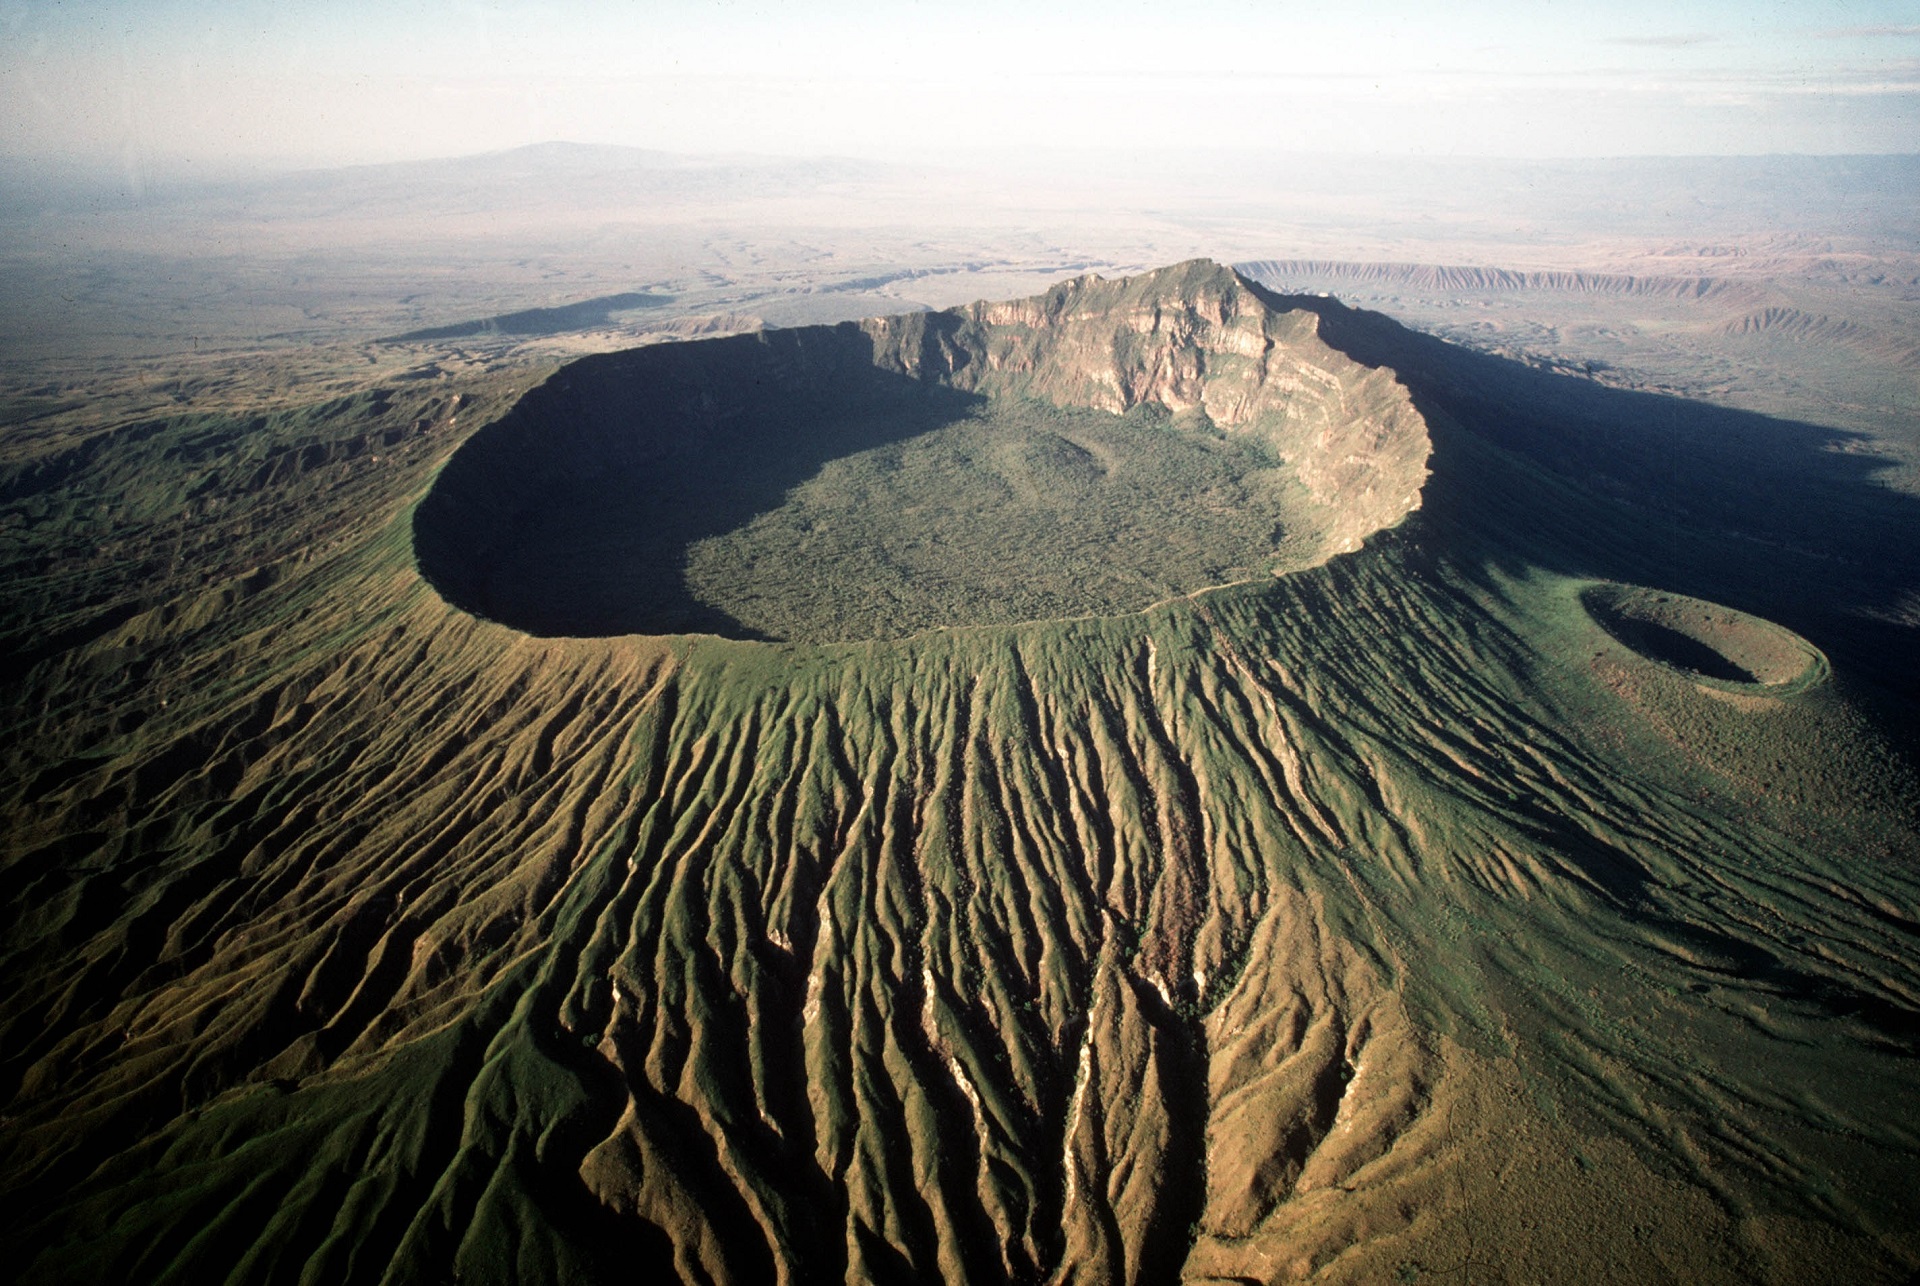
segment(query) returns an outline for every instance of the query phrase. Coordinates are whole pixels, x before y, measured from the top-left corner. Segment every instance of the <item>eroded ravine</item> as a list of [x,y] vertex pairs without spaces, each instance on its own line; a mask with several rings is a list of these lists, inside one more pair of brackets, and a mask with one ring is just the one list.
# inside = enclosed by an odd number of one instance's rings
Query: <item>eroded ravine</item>
[[[389,519],[339,559],[272,585],[177,646],[227,685],[181,685],[151,734],[16,803],[7,891],[49,911],[9,929],[9,973],[35,981],[5,1001],[9,1196],[36,1273],[50,1280],[624,1280],[1199,1280],[1556,1271],[1572,1281],[1683,1267],[1695,1280],[1793,1279],[1781,1242],[1802,1177],[1831,1182],[1836,1262],[1881,1272],[1913,1255],[1892,1182],[1915,1148],[1874,1121],[1912,1119],[1908,1062],[1920,992],[1901,922],[1913,885],[1889,852],[1865,867],[1841,813],[1771,811],[1742,761],[1713,755],[1775,719],[1780,753],[1875,749],[1835,695],[1813,688],[1749,710],[1619,646],[1580,609],[1580,579],[1490,569],[1463,532],[1423,518],[1314,567],[1117,617],[937,631],[898,642],[801,647],[711,638],[538,639],[451,607],[413,573],[405,503],[430,477],[425,466],[383,491]],[[1771,1126],[1797,1092],[1838,1082],[1860,1092]]]

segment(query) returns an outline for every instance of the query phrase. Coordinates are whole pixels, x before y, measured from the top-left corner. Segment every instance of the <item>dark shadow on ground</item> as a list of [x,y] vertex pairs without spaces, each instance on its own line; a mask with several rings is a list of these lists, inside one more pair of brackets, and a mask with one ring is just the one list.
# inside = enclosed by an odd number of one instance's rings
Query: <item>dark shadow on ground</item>
[[612,313],[660,307],[673,302],[674,296],[630,292],[599,297],[557,307],[529,309],[465,322],[407,332],[381,341],[391,343],[440,340],[492,335],[523,336],[542,336],[559,334],[608,324]]
[[1434,448],[1418,529],[1434,531],[1454,553],[1517,573],[1532,565],[1568,574],[1652,586],[1724,604],[1782,624],[1809,639],[1840,666],[1913,702],[1920,701],[1920,631],[1898,620],[1902,600],[1920,590],[1920,500],[1881,485],[1874,476],[1894,463],[1864,449],[1871,441],[1858,433],[1609,386],[1461,348],[1326,297],[1278,295],[1255,286],[1272,306],[1313,310],[1326,340],[1360,362],[1395,369],[1429,419]]
[[1677,669],[1703,677],[1741,684],[1758,684],[1759,678],[1703,642],[1656,622],[1637,619],[1618,614],[1609,614],[1599,618],[1604,628],[1625,646],[1636,652]]
[[872,339],[850,323],[657,346],[583,359],[568,366],[460,448],[415,513],[414,546],[421,572],[452,605],[541,637],[706,632],[734,638],[757,637],[726,613],[691,597],[684,582],[687,551],[696,541],[732,530],[782,503],[787,493],[832,460],[935,430],[967,415],[983,399],[875,366]]

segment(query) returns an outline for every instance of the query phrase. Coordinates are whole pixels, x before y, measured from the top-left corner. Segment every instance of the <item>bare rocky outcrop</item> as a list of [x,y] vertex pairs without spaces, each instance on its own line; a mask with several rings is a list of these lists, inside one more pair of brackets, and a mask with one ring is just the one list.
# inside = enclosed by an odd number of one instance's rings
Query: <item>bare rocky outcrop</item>
[[[1258,290],[1222,265],[1200,259],[1126,279],[1080,276],[1036,297],[827,327],[805,327],[642,348],[573,362],[461,448],[442,472],[414,520],[420,569],[455,606],[541,636],[701,633],[811,641],[898,637],[932,628],[1123,613],[1203,589],[1312,567],[1398,522],[1419,504],[1430,446],[1426,423],[1393,370],[1359,363],[1322,339],[1320,314]],[[888,452],[897,484],[875,477],[833,493],[834,510],[796,519],[765,545],[698,554],[780,511],[804,486],[874,452]],[[971,420],[996,422],[997,442],[902,466],[904,445]],[[812,534],[827,527],[862,531],[850,547],[821,547]],[[926,509],[965,511],[960,529],[939,529]],[[1119,428],[1106,420],[1147,405],[1165,409]],[[1118,570],[1086,563],[1082,550],[1097,542]],[[923,514],[906,525],[875,517],[887,507]],[[787,573],[796,557],[808,563],[805,585]]]
[[1220,429],[1256,436],[1273,448],[1314,500],[1325,553],[1344,551],[1417,508],[1430,447],[1424,421],[1392,371],[1364,366],[1322,341],[1315,312],[1275,308],[1232,270],[1202,258],[1115,282],[1090,274],[1060,284],[1039,297],[1005,302],[982,302],[945,312],[863,322],[874,341],[876,365],[990,396],[1025,396],[1119,413],[1142,403],[1159,403],[1176,415],[1201,413]]

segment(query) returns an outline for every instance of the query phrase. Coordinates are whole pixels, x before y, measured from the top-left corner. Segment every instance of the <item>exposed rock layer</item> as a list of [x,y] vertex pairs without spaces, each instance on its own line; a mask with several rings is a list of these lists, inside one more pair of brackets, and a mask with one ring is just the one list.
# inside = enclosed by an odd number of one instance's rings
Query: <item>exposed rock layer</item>
[[[887,448],[1019,399],[1118,414],[1147,403],[1248,447],[1270,466],[1252,492],[1224,503],[1262,506],[1265,527],[1285,533],[1285,552],[1268,566],[1290,571],[1348,549],[1417,508],[1430,446],[1424,421],[1391,371],[1364,366],[1322,341],[1316,313],[1277,306],[1223,267],[1200,260],[1120,282],[1083,276],[1036,298],[839,326],[777,331],[593,357],[567,367],[455,455],[419,511],[415,534],[423,571],[455,604],[537,634],[740,633],[727,592],[684,582],[689,547],[753,522],[834,459]],[[1016,563],[1043,573],[1057,551],[1028,531],[979,570],[952,557],[889,590],[911,598],[924,585],[999,574]],[[1100,596],[1071,614],[1132,609],[1212,582],[1147,566],[1132,599]],[[1008,593],[983,580],[972,611],[908,615],[915,628],[1006,620],[994,608]],[[808,638],[847,638],[843,607],[825,603]],[[963,456],[954,471],[958,491],[1004,485]],[[1184,524],[1181,515],[1140,513],[1139,521]],[[1161,448],[1145,429],[1135,440],[1142,455]],[[982,500],[981,525],[993,528],[992,502]],[[1222,554],[1221,565],[1245,565],[1238,549]]]

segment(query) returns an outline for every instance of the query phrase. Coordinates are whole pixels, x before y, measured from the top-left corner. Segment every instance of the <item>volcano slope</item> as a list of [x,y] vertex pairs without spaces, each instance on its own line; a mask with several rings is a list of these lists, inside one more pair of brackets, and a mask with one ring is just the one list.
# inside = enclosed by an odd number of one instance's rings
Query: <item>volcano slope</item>
[[252,414],[140,421],[14,457],[4,478],[8,694],[5,991],[0,1010],[7,1241],[35,1281],[1202,1280],[1904,1281],[1920,1264],[1920,1080],[1912,713],[1914,509],[1830,430],[1628,392],[1465,352],[1323,298],[1280,298],[1202,262],[1123,281],[1074,280],[1035,300],[849,326],[688,343],[576,362],[529,391],[506,378]]

